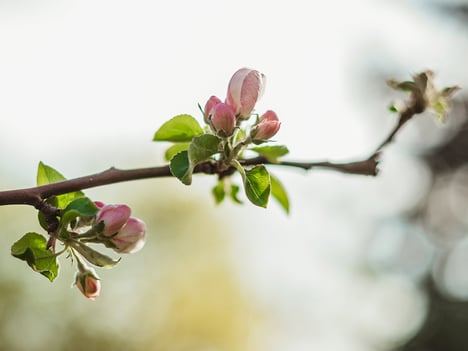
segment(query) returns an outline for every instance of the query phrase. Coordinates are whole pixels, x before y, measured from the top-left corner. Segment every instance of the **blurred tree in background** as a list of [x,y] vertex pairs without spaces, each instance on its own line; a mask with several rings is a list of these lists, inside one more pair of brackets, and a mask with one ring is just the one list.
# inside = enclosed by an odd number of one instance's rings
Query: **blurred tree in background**
[[[467,103],[458,99],[447,127],[436,128],[430,118],[418,118],[399,135],[396,145],[383,155],[381,175],[373,180],[319,172],[306,176],[281,170],[294,204],[291,217],[283,220],[273,206],[266,214],[250,208],[214,207],[203,183],[203,196],[165,179],[124,184],[86,192],[94,198],[116,203],[128,203],[148,225],[148,241],[142,253],[127,258],[111,272],[99,271],[106,283],[99,300],[89,303],[72,286],[73,267],[62,259],[61,275],[53,285],[5,253],[21,232],[39,229],[31,208],[0,207],[1,230],[0,245],[5,254],[0,256],[0,350],[12,351],[73,350],[241,351],[286,349],[290,351],[315,349],[311,341],[324,339],[325,350],[459,351],[467,349],[468,297],[468,242],[468,166]],[[290,142],[302,145],[306,139],[307,148],[293,150],[300,159],[319,149],[321,156],[342,157],[338,149],[354,153],[362,138],[346,127],[361,124],[368,128],[372,146],[392,121],[382,111],[392,92],[375,89],[390,77],[406,77],[412,68],[432,68],[433,61],[439,62],[440,73],[465,89],[461,96],[466,100],[467,79],[464,66],[446,58],[466,51],[467,1],[410,1],[405,36],[382,37],[381,28],[389,23],[371,23],[365,32],[371,39],[366,51],[348,38],[352,46],[345,58],[349,65],[341,72],[335,66],[335,36],[324,29],[319,42],[308,27],[312,13],[297,11],[291,6],[280,15],[294,19],[293,25],[278,32],[277,20],[249,44],[258,49],[258,60],[267,66],[266,73],[277,68],[275,79],[285,83],[269,85],[276,90],[278,104],[289,120],[282,128],[291,133]],[[90,78],[82,73],[95,66],[105,73],[91,82],[99,91],[106,81],[120,88],[108,94],[96,111],[89,107],[70,115],[61,104],[52,112],[47,100],[31,100],[36,109],[75,118],[81,114],[112,116],[127,107],[126,116],[143,116],[148,120],[133,129],[121,122],[130,139],[119,140],[111,129],[105,144],[95,129],[89,128],[89,140],[96,140],[100,151],[79,149],[92,160],[75,159],[71,169],[92,169],[127,163],[121,152],[126,148],[134,164],[153,163],[155,154],[143,160],[144,149],[138,142],[147,131],[157,114],[173,113],[174,101],[155,106],[172,94],[184,109],[194,101],[178,97],[183,91],[180,84],[193,69],[186,61],[186,53],[196,51],[192,46],[216,27],[234,28],[232,33],[220,32],[229,46],[239,38],[238,18],[234,16],[235,25],[211,21],[196,18],[196,25],[208,23],[206,32],[183,28],[166,42],[167,33],[151,39],[158,42],[154,53],[143,36],[125,40],[125,21],[111,12],[109,29],[98,33],[99,43],[93,43],[80,59],[91,64],[80,66],[82,75],[73,84]],[[56,60],[64,62],[80,53],[74,46],[86,41],[72,24],[65,28],[76,36],[62,51],[63,38],[51,36],[45,44],[40,41],[13,56],[4,55],[23,76],[4,88],[4,92],[34,93],[50,74],[43,66],[57,44],[62,55]],[[146,93],[138,95],[138,103],[106,109],[122,96],[126,99],[139,94],[126,92],[116,72],[123,67],[108,65],[104,52],[124,54],[119,50],[131,52],[123,78],[129,75],[131,90],[140,85]],[[335,116],[326,95],[336,95],[348,83],[353,102],[362,99],[358,112]],[[183,83],[191,94],[199,89],[201,80],[209,81],[205,62],[225,85],[220,72],[228,71],[203,55],[203,62],[192,62],[201,75]],[[41,137],[56,142],[71,154],[84,138],[77,123],[75,133],[60,136],[50,127]],[[310,85],[319,70],[338,75],[340,84],[321,95]],[[135,5],[140,33],[161,33],[147,24],[158,22]],[[65,64],[52,82],[61,89],[73,69]],[[86,84],[77,95],[91,103],[100,100]],[[290,54],[287,69],[272,58],[279,49]],[[304,111],[310,111],[311,96],[327,107],[304,118]],[[108,28],[107,18],[97,11],[90,24]],[[416,27],[433,34],[430,41],[421,43],[416,31]],[[55,149],[37,142],[35,148],[53,158]],[[239,237],[247,243],[234,255],[233,237]],[[240,57],[231,56],[222,59],[237,68]],[[165,96],[158,95],[154,76],[161,80]],[[75,109],[77,102],[66,94],[60,98]],[[117,43],[116,47],[101,45],[109,35]],[[321,134],[326,135],[323,148],[313,146]],[[395,54],[397,46],[406,44],[406,56]],[[24,162],[31,154],[27,151],[13,156]],[[17,30],[24,22],[13,29],[29,39],[30,31]],[[331,63],[324,68],[317,63],[322,57]],[[459,38],[459,45],[446,41],[448,37]],[[320,129],[335,117],[331,129]],[[12,183],[2,172],[2,185]],[[152,69],[134,72],[139,64]],[[123,147],[117,153],[110,139]],[[34,178],[24,173],[21,184]],[[90,14],[93,4],[79,10]],[[160,52],[171,52],[165,63]],[[178,76],[172,71],[178,64],[182,71]],[[150,112],[140,108],[146,103],[152,106]],[[81,26],[83,17],[71,17]],[[436,51],[450,54],[433,58]],[[244,271],[236,265],[245,259]],[[422,191],[413,199],[413,188]],[[393,204],[396,198],[404,204],[399,207]],[[347,133],[339,134],[343,122]],[[277,4],[264,2],[260,8]],[[51,25],[53,35],[61,32]],[[182,43],[187,37],[189,51]],[[212,91],[203,91],[202,100]],[[312,53],[300,50],[309,46]],[[5,161],[12,155],[5,151]]]
[[[254,350],[250,336],[251,329],[261,320],[261,316],[252,304],[239,284],[236,274],[231,262],[227,237],[230,233],[217,219],[215,208],[193,196],[182,195],[168,180],[160,180],[153,185],[153,191],[163,198],[170,198],[171,201],[154,201],[145,191],[145,184],[133,185],[118,195],[120,200],[131,202],[152,229],[149,233],[151,237],[143,253],[134,257],[124,257],[126,263],[113,270],[113,277],[102,291],[102,298],[92,303],[82,298],[76,288],[71,288],[72,267],[67,260],[62,260],[63,279],[58,279],[53,288],[43,277],[25,277],[29,273],[27,267],[11,264],[10,257],[2,257],[0,273],[0,350],[65,350],[158,350],[224,350],[229,351]],[[13,241],[18,230],[35,227],[34,219],[25,207],[8,207],[0,212],[2,227],[1,246],[6,247]],[[21,216],[31,219],[17,223]],[[102,276],[108,276],[106,271],[102,271]]]

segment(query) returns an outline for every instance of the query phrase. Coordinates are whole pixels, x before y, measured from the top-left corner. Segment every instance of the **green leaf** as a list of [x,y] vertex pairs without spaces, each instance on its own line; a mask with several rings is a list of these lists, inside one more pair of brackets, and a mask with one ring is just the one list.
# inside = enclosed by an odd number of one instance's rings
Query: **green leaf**
[[11,248],[11,254],[15,257],[25,261],[35,271],[45,276],[52,282],[57,277],[59,266],[57,262],[56,257],[52,251],[46,248],[47,240],[42,235],[32,232],[25,234],[22,238],[13,244]]
[[268,171],[264,165],[258,165],[250,169],[244,169],[244,172],[240,172],[242,176],[244,184],[245,192],[248,198],[254,205],[266,208],[267,206],[271,188],[270,183],[270,177]]
[[392,104],[388,106],[388,110],[393,113],[399,113],[399,110],[395,104]]
[[176,116],[166,122],[155,132],[154,136],[153,141],[161,141],[184,142],[190,142],[194,136],[203,134],[203,130],[195,118],[187,114],[183,114]]
[[120,257],[117,261],[93,249],[87,245],[81,242],[74,240],[72,240],[67,243],[74,249],[89,262],[94,265],[100,267],[107,268],[111,268],[120,262]]
[[222,179],[220,179],[217,184],[217,185],[212,188],[212,193],[215,199],[215,202],[217,205],[221,203],[224,199],[226,194],[224,186],[225,188],[224,180]]
[[219,152],[219,147],[221,139],[216,136],[208,134],[204,134],[193,138],[188,150],[188,154],[192,170],[197,164],[207,160],[211,156]]
[[191,172],[189,172],[190,166],[188,155],[188,151],[182,151],[173,157],[170,162],[170,170],[172,174],[180,180],[183,184],[187,185],[191,185]]
[[240,187],[237,185],[232,184],[231,186],[230,197],[232,201],[238,204],[243,204],[243,202],[238,198],[238,194],[240,190]]
[[277,178],[270,174],[271,188],[271,194],[277,201],[285,211],[288,215],[290,210],[290,205],[288,195],[284,187],[280,181]]
[[391,80],[387,81],[387,84],[394,89],[407,92],[413,92],[417,90],[418,88],[415,83],[416,82],[410,81],[405,81],[401,82],[394,80]]
[[90,217],[94,216],[98,212],[98,208],[96,206],[93,201],[86,197],[82,197],[74,200],[70,203],[68,205],[63,211],[62,215],[61,224],[62,228],[66,228],[69,223],[78,217],[87,218],[85,217]]
[[195,167],[198,164],[205,161],[213,155],[219,152],[218,150],[221,139],[216,136],[208,134],[204,134],[193,138],[192,142],[190,143],[188,151],[183,151],[177,154],[171,159],[170,164],[171,173],[179,179],[186,185],[190,185],[192,181],[192,174]]
[[274,163],[278,162],[278,158],[283,156],[289,153],[289,151],[287,147],[283,145],[273,145],[269,146],[264,146],[254,147],[249,150],[251,150],[256,152],[263,156],[269,161]]
[[[49,166],[44,164],[43,162],[39,162],[37,174],[37,186],[45,185],[62,181],[67,179],[59,172],[53,168]],[[84,193],[80,191],[75,191],[77,192],[73,192],[57,196],[56,207],[63,209],[72,201],[77,198],[84,196]]]
[[178,143],[174,144],[167,149],[165,153],[165,157],[166,161],[170,161],[175,155],[183,151],[188,150],[190,144],[188,143]]
[[45,185],[61,181],[66,180],[66,179],[63,175],[53,168],[47,165],[46,165],[41,161],[38,166],[37,177],[37,186]]

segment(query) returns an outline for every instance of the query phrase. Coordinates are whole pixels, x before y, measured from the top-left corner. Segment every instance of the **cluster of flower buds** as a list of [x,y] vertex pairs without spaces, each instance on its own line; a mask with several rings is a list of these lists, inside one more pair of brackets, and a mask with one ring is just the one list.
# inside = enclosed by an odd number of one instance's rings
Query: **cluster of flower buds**
[[[256,70],[246,68],[242,68],[235,72],[230,81],[228,87],[227,96],[224,103],[217,96],[211,96],[205,105],[204,112],[204,119],[219,136],[226,137],[230,137],[243,120],[249,119],[257,102],[262,95],[265,87],[265,76]],[[250,139],[259,142],[266,141],[275,135],[278,131],[280,127],[280,123],[275,112],[269,110],[258,118],[250,133]]]
[[75,284],[84,296],[92,300],[99,296],[101,287],[99,279],[95,271],[84,263],[83,258],[95,265],[103,267],[110,267],[114,265],[118,262],[96,251],[86,244],[91,243],[102,244],[118,253],[134,253],[142,249],[145,243],[146,235],[146,226],[144,222],[137,218],[131,217],[131,210],[127,205],[121,204],[106,204],[97,201],[93,203],[98,209],[96,215],[91,218],[86,218],[80,222],[81,228],[76,228],[82,233],[74,233],[72,241],[69,242],[77,262],[78,270],[75,277]]
[[95,225],[97,229],[99,239],[108,247],[119,253],[134,253],[138,251],[144,246],[146,237],[146,227],[144,222],[134,217],[130,217],[131,213],[131,209],[126,205],[122,204],[114,205],[110,204],[106,205],[100,202],[95,202],[96,206],[100,209],[96,216]]

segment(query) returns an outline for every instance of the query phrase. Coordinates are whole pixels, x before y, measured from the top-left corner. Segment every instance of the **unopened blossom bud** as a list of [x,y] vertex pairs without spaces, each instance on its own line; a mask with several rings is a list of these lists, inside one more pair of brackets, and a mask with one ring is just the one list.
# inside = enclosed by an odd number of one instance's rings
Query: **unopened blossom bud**
[[233,109],[230,105],[223,103],[218,103],[212,110],[211,120],[211,124],[217,132],[222,132],[226,136],[230,136],[233,132],[235,128],[236,124],[236,118],[235,113]]
[[114,250],[119,253],[134,253],[142,249],[145,243],[146,235],[146,226],[144,222],[136,218],[130,217],[121,230],[114,236],[109,240],[115,245]]
[[278,117],[274,111],[268,110],[259,118],[259,121],[252,133],[252,138],[255,140],[268,140],[276,134],[280,128],[281,123],[279,121]]
[[88,267],[86,270],[80,271],[76,273],[75,280],[75,284],[85,297],[91,300],[95,300],[95,298],[99,296],[101,285],[100,287],[100,282],[98,277],[92,268]]
[[106,236],[110,236],[114,234],[120,230],[125,224],[129,218],[131,213],[131,209],[126,205],[106,205],[101,208],[97,214],[96,221],[97,224],[103,222],[102,234]]
[[105,205],[103,202],[99,201],[94,201],[94,205],[98,208],[100,209],[104,207]]
[[236,115],[243,119],[249,118],[254,108],[256,103],[260,98],[263,93],[265,82],[265,76],[258,71],[247,68],[243,68],[235,72],[230,81],[228,87],[226,103],[233,107]]
[[210,119],[210,115],[212,115],[212,111],[215,106],[220,103],[222,103],[222,102],[219,98],[215,96],[211,96],[205,105],[204,112],[204,119],[207,124],[209,124]]

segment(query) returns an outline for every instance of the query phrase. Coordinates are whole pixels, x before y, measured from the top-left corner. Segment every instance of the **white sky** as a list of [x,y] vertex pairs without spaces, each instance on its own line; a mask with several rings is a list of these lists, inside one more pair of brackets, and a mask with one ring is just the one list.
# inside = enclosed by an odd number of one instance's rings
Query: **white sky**
[[[374,102],[366,104],[365,95],[381,87],[367,87],[359,79],[367,63],[406,75],[428,67],[440,72],[442,81],[448,85],[465,81],[453,67],[466,61],[467,44],[460,46],[456,56],[448,50],[457,40],[446,30],[434,28],[427,18],[416,16],[403,1],[353,0],[312,2],[308,1],[241,0],[233,1],[148,1],[85,0],[75,1],[0,1],[0,188],[33,186],[37,162],[41,160],[56,167],[70,177],[99,171],[111,166],[123,167],[150,166],[149,160],[162,164],[161,148],[150,141],[158,126],[174,115],[188,113],[200,118],[197,106],[213,94],[224,98],[228,80],[234,71],[244,66],[260,70],[267,75],[267,88],[257,110],[274,109],[282,121],[282,128],[276,139],[289,146],[293,159],[345,159],[362,156],[375,146],[391,122],[385,104],[391,100],[381,102],[381,116],[362,117],[374,108]],[[328,173],[306,176],[295,171],[280,172],[286,186],[290,180],[294,214],[288,219],[255,209],[251,213],[268,222],[277,217],[268,232],[253,239],[249,234],[237,244],[245,253],[247,263],[258,268],[252,275],[252,284],[258,283],[259,294],[278,308],[285,324],[269,350],[310,350],[311,345],[323,350],[371,350],[374,343],[403,335],[400,325],[411,325],[421,306],[414,288],[399,278],[376,280],[354,276],[349,266],[357,263],[365,238],[366,216],[401,210],[424,186],[424,182],[409,183],[406,195],[390,194],[385,204],[379,204],[379,198],[398,178],[399,161],[414,169],[420,167],[411,160],[395,161],[390,157],[387,175],[376,181],[365,178],[345,180],[342,176]],[[321,301],[341,301],[342,305],[314,307],[307,298],[313,295]],[[284,294],[261,291],[273,287],[290,286]],[[260,261],[255,259],[255,251],[269,242]],[[376,321],[381,313],[388,313],[387,323],[381,326]],[[375,201],[376,208],[362,210],[368,201]],[[281,236],[283,230],[296,233],[294,238]],[[234,210],[241,217],[250,209],[244,208]],[[365,189],[371,195],[363,198],[359,189]],[[319,324],[321,329],[318,335],[310,331]],[[311,267],[308,272],[294,270],[304,266]],[[349,299],[340,299],[342,292],[349,292]],[[375,125],[382,123],[382,129],[375,134]],[[265,286],[258,278],[267,275]],[[278,264],[278,255],[284,255],[282,263]],[[269,275],[273,266],[280,271]],[[394,310],[393,304],[406,307]],[[375,336],[367,340],[363,334]]]

